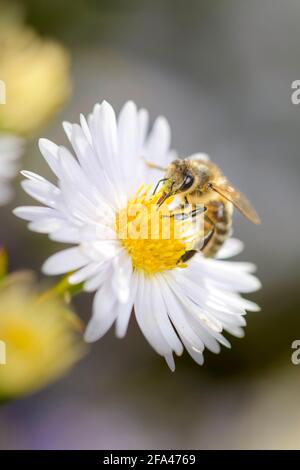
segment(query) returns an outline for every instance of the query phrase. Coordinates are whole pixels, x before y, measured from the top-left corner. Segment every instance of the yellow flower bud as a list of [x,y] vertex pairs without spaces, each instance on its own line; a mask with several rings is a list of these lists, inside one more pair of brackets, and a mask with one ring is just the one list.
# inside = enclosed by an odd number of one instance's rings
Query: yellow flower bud
[[78,334],[81,330],[81,324],[79,319],[62,300],[53,293],[49,295],[39,296],[30,274],[17,273],[7,277],[0,285],[0,399],[9,399],[35,391],[63,375],[82,355],[84,351],[84,347]]
[[44,40],[37,36],[35,32],[21,24],[0,25],[0,78],[2,86],[2,101],[6,104],[0,104],[0,131],[26,136],[34,133],[49,120],[65,101],[69,94],[71,88],[69,74],[69,56],[65,49],[55,41]]

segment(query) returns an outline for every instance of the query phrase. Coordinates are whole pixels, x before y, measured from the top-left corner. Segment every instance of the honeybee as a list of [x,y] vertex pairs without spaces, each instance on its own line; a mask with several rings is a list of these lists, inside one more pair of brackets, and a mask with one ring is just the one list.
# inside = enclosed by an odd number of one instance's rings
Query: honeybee
[[[234,188],[221,171],[218,166],[211,162],[207,156],[203,154],[196,154],[187,158],[175,160],[169,164],[167,168],[162,168],[152,164],[147,165],[165,171],[165,176],[158,183],[157,188],[160,183],[164,183],[161,188],[162,194],[157,203],[160,207],[170,196],[179,195],[182,205],[189,204],[195,207],[200,204],[204,206],[204,241],[202,233],[200,250],[206,258],[215,256],[231,232],[233,207],[237,208],[248,220],[255,224],[259,224],[260,220],[255,210],[246,197],[241,192]],[[190,258],[198,251],[195,245],[195,249],[188,252],[184,255],[184,261]],[[195,208],[190,214],[191,217],[197,216],[198,211]]]

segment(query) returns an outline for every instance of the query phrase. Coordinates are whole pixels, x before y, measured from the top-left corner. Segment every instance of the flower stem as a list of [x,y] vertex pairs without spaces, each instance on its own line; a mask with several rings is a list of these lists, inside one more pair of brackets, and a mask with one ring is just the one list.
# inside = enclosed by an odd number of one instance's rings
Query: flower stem
[[2,247],[0,247],[0,281],[1,281],[6,277],[8,265],[8,259],[6,250]]
[[70,302],[72,297],[79,293],[83,290],[83,282],[75,285],[70,284],[68,280],[70,274],[68,274],[56,283],[53,287],[41,293],[38,298],[39,302],[46,300],[52,297],[59,297],[64,299],[68,303]]

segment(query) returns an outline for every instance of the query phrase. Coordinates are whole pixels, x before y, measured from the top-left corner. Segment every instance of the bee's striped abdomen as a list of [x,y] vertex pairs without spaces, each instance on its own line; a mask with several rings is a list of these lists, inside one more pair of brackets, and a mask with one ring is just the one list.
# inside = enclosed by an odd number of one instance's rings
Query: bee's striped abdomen
[[208,237],[212,230],[213,230],[212,236],[204,247],[201,251],[207,257],[214,257],[222,246],[230,234],[232,225],[232,217],[233,207],[231,203],[220,199],[207,204],[207,210],[204,216],[204,227],[205,235]]

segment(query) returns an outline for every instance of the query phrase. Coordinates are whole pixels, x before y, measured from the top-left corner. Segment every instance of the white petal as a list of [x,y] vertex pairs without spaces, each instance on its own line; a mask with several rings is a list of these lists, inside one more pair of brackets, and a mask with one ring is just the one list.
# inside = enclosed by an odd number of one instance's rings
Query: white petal
[[66,273],[82,267],[87,264],[89,260],[82,252],[78,247],[72,247],[59,252],[53,255],[47,259],[42,268],[44,273],[50,275],[56,275]]
[[66,222],[62,223],[59,229],[54,231],[49,234],[49,238],[54,241],[65,243],[78,244],[80,244],[81,240],[80,232],[78,228],[77,227],[73,227]]
[[60,176],[60,169],[58,159],[58,146],[54,143],[47,139],[41,138],[38,143],[39,147],[40,150],[44,158],[55,175],[58,177]]
[[171,281],[166,277],[160,276],[160,281],[162,285],[162,293],[164,298],[165,304],[168,310],[169,315],[179,335],[183,342],[188,343],[194,350],[202,352],[204,348],[204,345],[200,338],[197,336],[193,329],[190,325],[186,317],[186,313],[183,307],[180,302],[178,302],[174,294],[171,290],[166,280]]
[[158,354],[165,356],[171,355],[172,351],[170,347],[161,332],[159,328],[153,312],[153,305],[152,303],[153,295],[151,287],[151,282],[150,278],[145,279],[144,273],[140,272],[135,272],[134,275],[138,277],[138,285],[136,298],[134,303],[135,315],[140,328],[145,337]]
[[130,285],[132,273],[132,262],[130,257],[125,253],[122,250],[119,255],[114,258],[113,261],[114,273],[112,277],[112,287],[120,303],[127,303],[128,299],[129,299]]
[[161,116],[156,119],[154,123],[153,128],[148,138],[146,146],[146,150],[147,154],[146,157],[150,157],[152,162],[162,165],[162,166],[166,163],[165,158],[169,150],[170,144],[171,135],[169,123],[164,117]]
[[165,356],[165,359],[171,371],[174,372],[175,370],[175,362],[173,356],[173,354],[170,354]]
[[91,179],[94,184],[99,184],[100,180],[102,183],[103,175],[103,171],[93,149],[90,144],[83,132],[82,128],[79,125],[75,124],[72,126],[71,137],[71,142],[76,154],[82,168],[85,172],[86,176]]
[[230,308],[236,308],[255,312],[260,310],[260,308],[257,304],[253,302],[243,298],[239,295],[235,293],[221,290],[214,286],[207,285],[208,292],[213,296],[213,298],[220,302],[224,305],[226,305]]
[[69,122],[67,121],[62,122],[63,128],[65,132],[68,139],[71,140],[72,130],[72,124]]
[[188,344],[185,340],[185,346],[188,352],[195,362],[200,365],[203,365],[204,361],[203,353],[201,351],[197,351],[190,347],[189,342]]
[[116,336],[120,338],[124,337],[126,334],[129,322],[133,307],[133,303],[136,296],[137,288],[137,280],[138,282],[137,276],[132,276],[130,285],[130,289],[128,301],[125,303],[120,303],[119,308],[118,315],[116,321]]
[[90,145],[92,145],[92,140],[90,130],[87,123],[86,119],[83,114],[80,114],[80,123],[85,136]]
[[112,269],[111,263],[107,262],[102,264],[103,265],[99,273],[98,273],[90,279],[85,282],[84,286],[84,290],[87,292],[92,292],[98,289],[106,280],[111,275]]
[[138,112],[138,147],[139,151],[142,151],[146,138],[148,129],[149,117],[148,111],[145,109],[140,109]]
[[189,269],[187,273],[188,276],[193,279],[206,279],[206,282],[225,290],[244,293],[256,291],[261,287],[260,281],[254,276],[248,273],[248,271],[252,271],[255,267],[252,263],[245,263],[224,261],[199,257],[199,259],[196,255],[189,265]]
[[[47,183],[47,180],[41,176],[33,172],[26,170],[22,170],[20,173],[24,176],[30,180],[39,182],[43,182]],[[50,182],[49,184],[51,184]]]
[[51,207],[56,207],[60,193],[59,189],[54,186],[50,182],[41,180],[25,180],[21,182],[23,188],[31,197],[44,204]]
[[153,313],[156,318],[157,324],[166,340],[170,346],[172,350],[174,350],[177,355],[181,355],[183,351],[183,347],[174,329],[168,316],[166,305],[165,305],[161,291],[160,283],[158,279],[154,278],[152,282],[152,286],[153,295],[152,293],[153,309]]
[[138,139],[137,130],[137,112],[136,105],[132,101],[128,101],[123,107],[119,115],[118,122],[119,151],[123,158],[123,160],[126,164],[132,161],[133,157],[137,152]]
[[63,222],[60,218],[52,217],[46,217],[41,219],[33,221],[28,224],[28,229],[35,232],[48,234],[54,231],[56,231],[60,229],[63,224]]
[[28,221],[32,221],[37,220],[44,217],[48,217],[55,214],[59,213],[50,208],[38,206],[19,206],[13,210],[13,212],[16,216],[20,218]]
[[93,315],[87,327],[84,337],[85,341],[90,342],[95,341],[104,335],[112,325],[116,317],[117,313],[117,304],[115,298],[112,294],[111,288],[108,280],[97,292],[94,299],[93,306]]
[[131,100],[124,105],[119,115],[118,122],[118,135],[119,145],[120,165],[122,173],[124,176],[126,186],[127,194],[132,194],[138,189],[136,177],[137,166],[142,164],[142,155],[139,155],[138,116],[136,106]]
[[232,257],[237,255],[241,252],[243,251],[244,245],[240,240],[233,238],[228,238],[217,254],[216,258],[218,259],[222,259]]
[[118,338],[122,338],[126,335],[128,327],[129,322],[133,308],[133,301],[129,300],[128,299],[127,303],[119,303],[118,315],[116,321],[116,335]]
[[68,278],[69,283],[71,284],[75,284],[75,285],[85,281],[93,276],[100,271],[103,264],[103,262],[91,262],[80,269],[73,274]]

